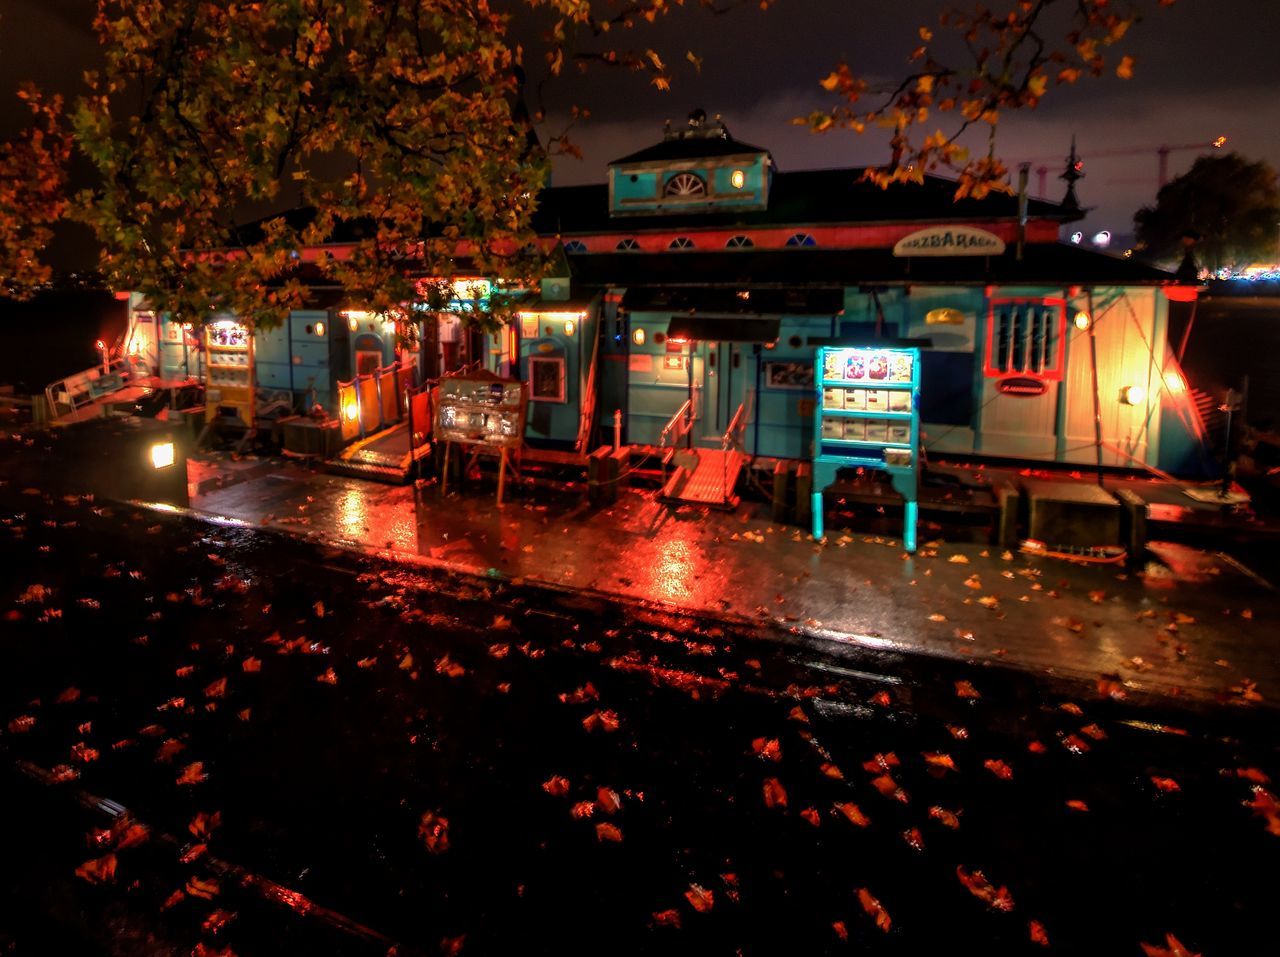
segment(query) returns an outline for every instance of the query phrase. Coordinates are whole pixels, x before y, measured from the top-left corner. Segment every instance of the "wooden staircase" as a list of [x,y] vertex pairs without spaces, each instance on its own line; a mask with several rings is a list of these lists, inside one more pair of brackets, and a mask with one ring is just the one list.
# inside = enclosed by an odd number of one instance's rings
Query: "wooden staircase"
[[739,499],[734,490],[746,456],[735,449],[693,449],[687,453],[697,457],[694,466],[678,466],[666,483],[660,497],[670,504],[696,504],[730,511],[737,506]]

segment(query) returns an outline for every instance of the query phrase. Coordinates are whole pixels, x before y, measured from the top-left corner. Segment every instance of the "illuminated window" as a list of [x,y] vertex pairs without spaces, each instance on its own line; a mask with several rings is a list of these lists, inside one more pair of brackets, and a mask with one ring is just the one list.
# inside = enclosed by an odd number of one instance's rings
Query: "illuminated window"
[[1056,381],[1062,378],[1066,321],[1066,303],[1060,299],[993,299],[989,307],[986,347],[985,374],[989,377],[1022,376]]
[[730,238],[726,243],[726,248],[746,248],[754,246],[754,242],[750,237],[743,235],[737,235]]
[[586,244],[578,240],[572,240],[564,243],[564,249],[567,254],[578,254],[587,252]]
[[731,172],[730,179],[731,185],[736,189],[742,189],[745,185],[745,171],[736,169]]
[[689,237],[677,237],[668,244],[668,249],[675,250],[686,250],[696,248],[694,243]]
[[641,247],[638,241],[633,238],[624,238],[617,243],[616,248],[617,251],[639,251]]
[[682,172],[674,175],[665,184],[663,195],[668,198],[683,199],[698,198],[706,196],[706,185],[704,180],[695,173],[687,172]]
[[804,233],[796,233],[788,238],[785,245],[789,247],[811,247],[816,245],[816,242],[811,235]]

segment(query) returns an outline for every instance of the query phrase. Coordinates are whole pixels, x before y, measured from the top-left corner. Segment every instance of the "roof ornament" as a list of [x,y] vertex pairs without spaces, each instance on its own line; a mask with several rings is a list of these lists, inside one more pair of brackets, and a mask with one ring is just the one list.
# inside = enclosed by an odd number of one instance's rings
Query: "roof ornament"
[[1067,189],[1061,205],[1065,208],[1072,211],[1080,211],[1081,207],[1075,189],[1076,182],[1084,177],[1083,168],[1083,162],[1077,155],[1075,138],[1073,134],[1071,142],[1070,154],[1066,161],[1066,167],[1059,177],[1067,183]]
[[709,122],[705,109],[695,108],[689,112],[685,127],[673,130],[670,119],[666,120],[664,127],[664,140],[713,139],[730,139],[729,132],[720,114],[716,114],[715,118]]

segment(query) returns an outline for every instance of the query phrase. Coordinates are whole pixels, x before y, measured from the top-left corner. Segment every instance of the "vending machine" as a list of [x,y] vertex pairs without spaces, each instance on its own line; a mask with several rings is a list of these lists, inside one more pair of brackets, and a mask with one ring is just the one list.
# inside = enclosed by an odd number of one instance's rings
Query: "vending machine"
[[817,351],[815,362],[816,403],[813,475],[813,538],[823,538],[823,490],[834,482],[840,468],[880,469],[890,475],[893,487],[904,497],[905,509],[903,541],[907,552],[915,551],[918,505],[920,348],[902,348],[822,346]]

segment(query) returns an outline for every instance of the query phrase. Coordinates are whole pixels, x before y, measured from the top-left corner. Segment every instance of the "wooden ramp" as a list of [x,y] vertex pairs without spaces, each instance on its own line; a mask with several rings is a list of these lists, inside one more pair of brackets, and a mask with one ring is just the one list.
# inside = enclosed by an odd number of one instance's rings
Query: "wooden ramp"
[[408,422],[402,422],[348,446],[335,457],[325,463],[325,470],[330,473],[398,485],[407,483],[410,475],[412,460]]
[[663,500],[673,504],[696,504],[714,508],[729,509],[735,508],[739,500],[734,491],[744,460],[743,454],[735,450],[699,449],[693,450],[696,454],[696,464],[692,467],[679,467],[666,484],[661,494]]

